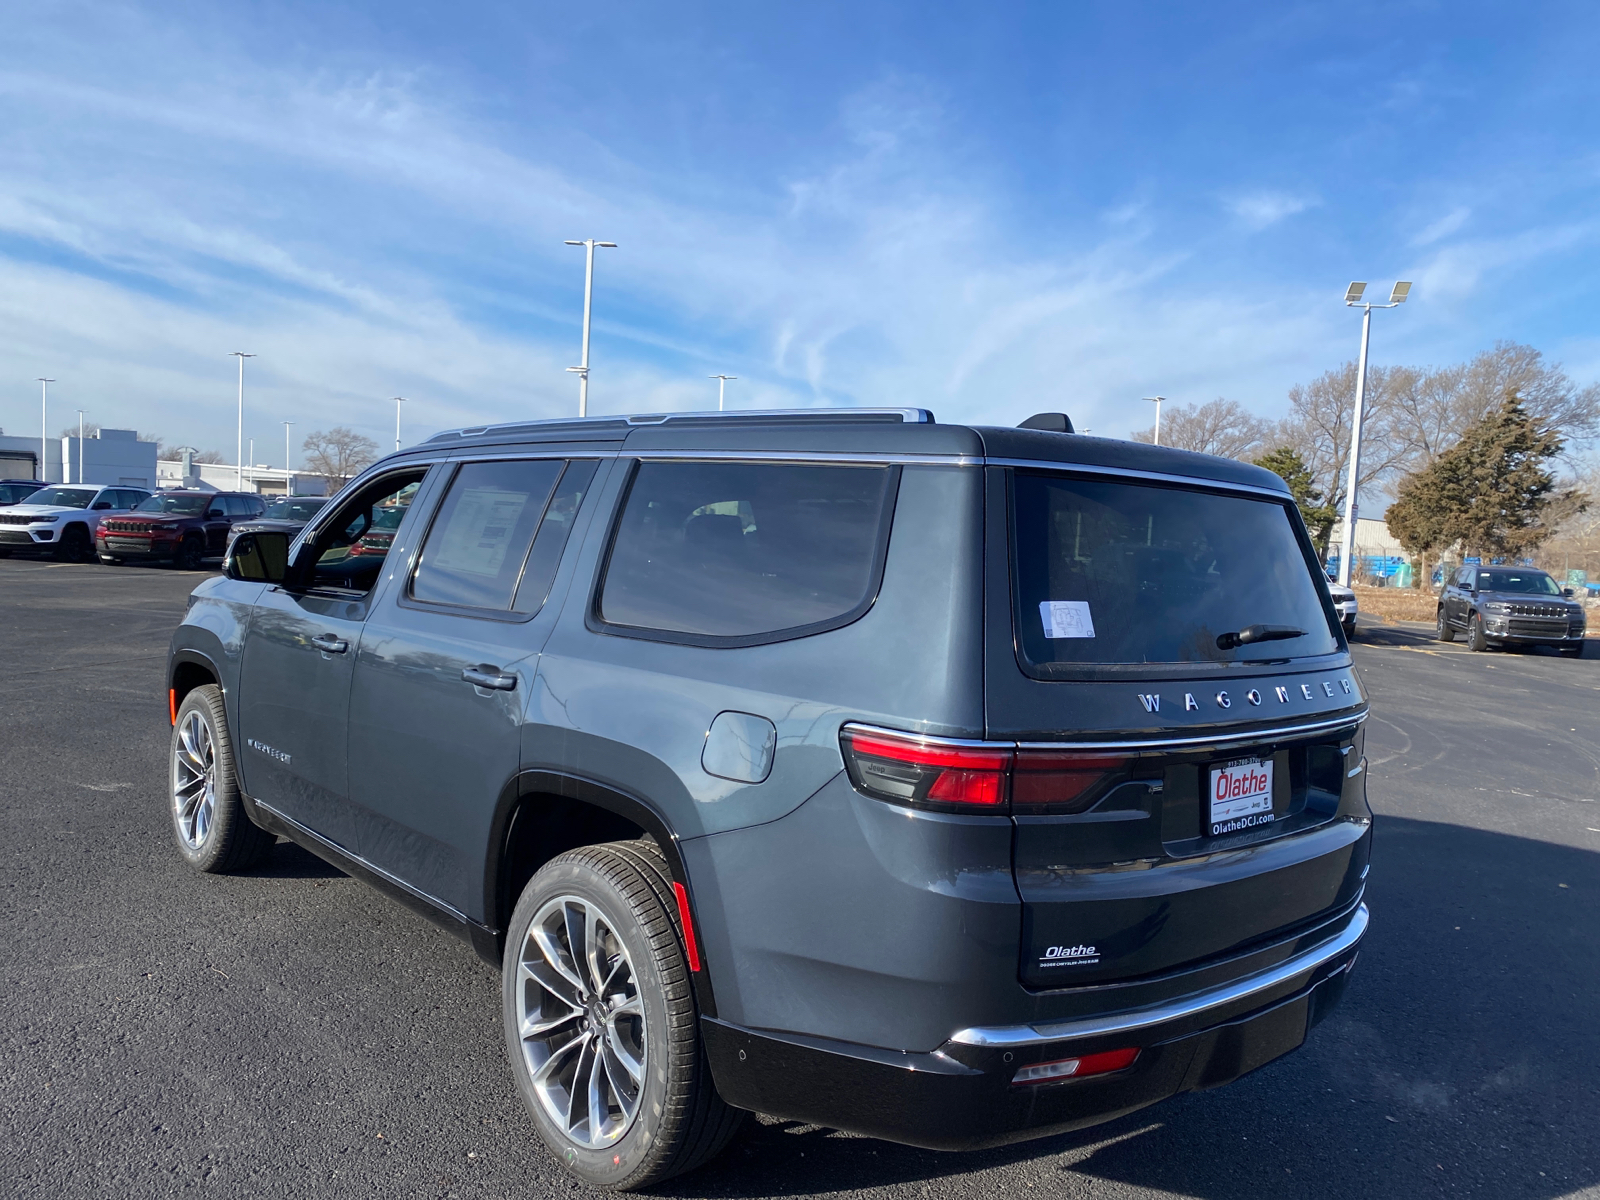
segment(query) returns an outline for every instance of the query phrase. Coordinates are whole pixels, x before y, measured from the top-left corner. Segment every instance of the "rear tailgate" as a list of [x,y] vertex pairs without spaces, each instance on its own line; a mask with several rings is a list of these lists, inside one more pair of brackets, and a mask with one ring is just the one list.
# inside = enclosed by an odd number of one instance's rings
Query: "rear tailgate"
[[1019,743],[1010,799],[1015,823],[1014,874],[1025,907],[1019,976],[1030,989],[1054,989],[1155,977],[1240,953],[1309,927],[1355,905],[1365,877],[1370,830],[1361,746],[1366,705],[1302,528],[1288,499],[1207,485],[1149,484],[1047,471],[990,469],[990,613],[1010,611],[1012,622],[991,620],[986,665],[987,737]]

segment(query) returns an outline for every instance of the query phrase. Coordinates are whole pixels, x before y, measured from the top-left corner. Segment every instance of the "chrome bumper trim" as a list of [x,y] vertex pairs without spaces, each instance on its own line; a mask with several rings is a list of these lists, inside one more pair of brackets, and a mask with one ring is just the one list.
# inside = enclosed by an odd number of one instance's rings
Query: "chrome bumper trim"
[[1034,1025],[965,1028],[951,1036],[950,1041],[961,1044],[988,1047],[1017,1047],[1074,1038],[1135,1031],[1193,1016],[1240,1001],[1308,973],[1351,950],[1360,941],[1369,924],[1369,911],[1364,903],[1358,907],[1343,931],[1334,937],[1266,971],[1221,986],[1158,1005],[1090,1018]]

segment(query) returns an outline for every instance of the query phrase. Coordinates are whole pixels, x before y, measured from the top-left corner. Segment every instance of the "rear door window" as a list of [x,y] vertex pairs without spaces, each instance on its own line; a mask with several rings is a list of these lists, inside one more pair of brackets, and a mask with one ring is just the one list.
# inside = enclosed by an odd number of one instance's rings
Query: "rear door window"
[[1340,646],[1317,585],[1315,567],[1301,543],[1287,504],[1209,491],[1018,471],[1013,489],[1015,627],[1026,662],[1047,668],[1113,664],[1227,663],[1308,657],[1336,652]]
[[729,644],[730,640],[759,641],[816,632],[856,619],[871,605],[880,579],[898,468],[744,463],[644,462],[637,468],[615,534],[599,600],[599,616],[605,623],[698,643]]

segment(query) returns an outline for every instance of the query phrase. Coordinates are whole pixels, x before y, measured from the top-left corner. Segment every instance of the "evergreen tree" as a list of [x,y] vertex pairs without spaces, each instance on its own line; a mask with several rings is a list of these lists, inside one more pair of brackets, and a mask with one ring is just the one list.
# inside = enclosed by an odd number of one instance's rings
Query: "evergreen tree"
[[1326,558],[1329,539],[1338,514],[1334,504],[1324,502],[1322,492],[1314,486],[1314,475],[1297,450],[1288,446],[1281,446],[1254,460],[1254,465],[1270,470],[1284,480],[1300,511],[1320,561]]
[[1404,478],[1385,517],[1391,531],[1409,551],[1420,553],[1444,549],[1460,540],[1468,552],[1490,557],[1513,557],[1524,554],[1550,535],[1551,528],[1543,519],[1556,484],[1545,464],[1562,451],[1562,438],[1530,417],[1515,392],[1509,392],[1498,410],[1469,425],[1456,445],[1438,456],[1429,466]]

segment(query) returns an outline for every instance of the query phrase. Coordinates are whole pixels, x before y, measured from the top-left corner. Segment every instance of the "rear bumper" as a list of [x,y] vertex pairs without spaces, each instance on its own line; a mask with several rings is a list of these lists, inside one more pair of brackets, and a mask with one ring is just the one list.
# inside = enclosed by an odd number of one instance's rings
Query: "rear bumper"
[[[1367,910],[1363,904],[1339,933],[1267,971],[1195,995],[1144,1008],[1077,1021],[961,1030],[933,1053],[908,1053],[744,1028],[706,1017],[701,1021],[714,1076],[721,1096],[738,1107],[931,1149],[961,1150],[1000,1145],[1093,1125],[1183,1092],[1221,1086],[1301,1046],[1308,1031],[1337,1006],[1367,928]],[[1018,1086],[1010,1082],[1021,1067],[1126,1047],[1141,1050],[1134,1064],[1122,1072],[1054,1083]]]

